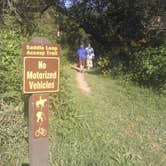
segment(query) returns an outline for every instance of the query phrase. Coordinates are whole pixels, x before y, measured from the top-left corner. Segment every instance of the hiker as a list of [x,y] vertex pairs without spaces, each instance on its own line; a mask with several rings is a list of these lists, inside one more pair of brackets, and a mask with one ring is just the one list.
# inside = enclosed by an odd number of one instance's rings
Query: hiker
[[79,63],[80,71],[82,72],[84,70],[86,58],[87,58],[87,52],[85,48],[84,49],[84,45],[81,45],[79,49],[77,50],[77,54],[79,58]]
[[87,52],[87,58],[86,62],[88,70],[93,67],[93,60],[95,56],[94,51],[94,50],[91,46],[91,44],[88,44],[88,47],[86,48]]

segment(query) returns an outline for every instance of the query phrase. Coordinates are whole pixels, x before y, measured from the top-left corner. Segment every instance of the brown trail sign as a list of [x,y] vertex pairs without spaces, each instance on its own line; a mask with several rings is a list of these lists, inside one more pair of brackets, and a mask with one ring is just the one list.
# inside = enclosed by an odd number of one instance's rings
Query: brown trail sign
[[59,45],[47,44],[36,44],[26,43],[22,46],[24,63],[23,89],[24,93],[32,93],[51,92],[57,92],[59,89],[59,72],[60,58],[59,60],[60,47]]
[[24,73],[24,93],[32,93],[51,92],[57,92],[59,89],[59,57],[24,57],[24,64],[25,68]]
[[48,166],[48,128],[49,118],[48,114],[49,102],[49,92],[57,92],[59,89],[59,83],[60,53],[60,46],[56,44],[51,44],[47,38],[39,37],[35,37],[30,42],[22,44],[23,64],[24,68],[23,75],[23,90],[25,94],[31,94],[29,100],[29,106],[28,110],[29,118],[29,154],[30,166]]

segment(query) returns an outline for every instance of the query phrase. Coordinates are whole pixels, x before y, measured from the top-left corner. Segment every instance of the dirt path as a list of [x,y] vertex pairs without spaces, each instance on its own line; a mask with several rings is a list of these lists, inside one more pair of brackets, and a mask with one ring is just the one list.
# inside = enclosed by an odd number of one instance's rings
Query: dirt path
[[90,87],[86,81],[84,77],[84,73],[77,72],[76,75],[76,77],[77,83],[79,87],[82,91],[86,93],[90,93],[91,92],[91,88]]

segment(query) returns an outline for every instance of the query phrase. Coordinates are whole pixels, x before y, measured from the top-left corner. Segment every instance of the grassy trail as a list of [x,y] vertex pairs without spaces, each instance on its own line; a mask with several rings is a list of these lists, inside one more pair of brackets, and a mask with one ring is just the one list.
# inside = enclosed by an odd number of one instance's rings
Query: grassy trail
[[75,111],[70,111],[62,114],[64,120],[60,122],[58,120],[57,135],[57,143],[55,147],[51,147],[56,151],[55,157],[53,164],[55,166],[116,166],[120,165],[125,166],[135,165],[142,166],[164,166],[166,162],[166,104],[164,96],[160,96],[160,97],[149,90],[140,88],[136,86],[128,84],[123,81],[117,80],[110,78],[105,78],[93,71],[88,73],[84,73],[84,78],[88,84],[91,90],[89,93],[82,91],[77,83],[75,71],[68,68],[67,71],[71,76],[69,82],[71,89],[71,94],[73,97]]

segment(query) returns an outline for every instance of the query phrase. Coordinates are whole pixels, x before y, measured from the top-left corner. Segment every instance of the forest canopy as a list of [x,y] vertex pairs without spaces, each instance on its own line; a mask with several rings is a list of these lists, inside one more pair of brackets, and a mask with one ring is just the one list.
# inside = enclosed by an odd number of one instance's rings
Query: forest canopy
[[[13,16],[15,18],[15,22],[18,24],[23,35],[31,35],[39,25],[37,21],[41,18],[44,13],[50,12],[56,25],[56,30],[59,34],[61,43],[69,45],[71,50],[75,51],[81,43],[92,43],[96,53],[96,63],[101,69],[103,73],[113,73],[116,75],[123,74],[127,75],[128,79],[135,80],[143,84],[148,84],[148,86],[152,84],[158,85],[159,81],[163,86],[164,82],[165,72],[164,54],[165,56],[166,22],[166,4],[164,0],[106,0],[99,1],[97,0],[39,0],[32,1],[28,0],[23,1],[21,0],[1,0],[0,3],[0,25],[5,25],[4,18],[6,14]],[[75,59],[74,53],[72,59]]]

